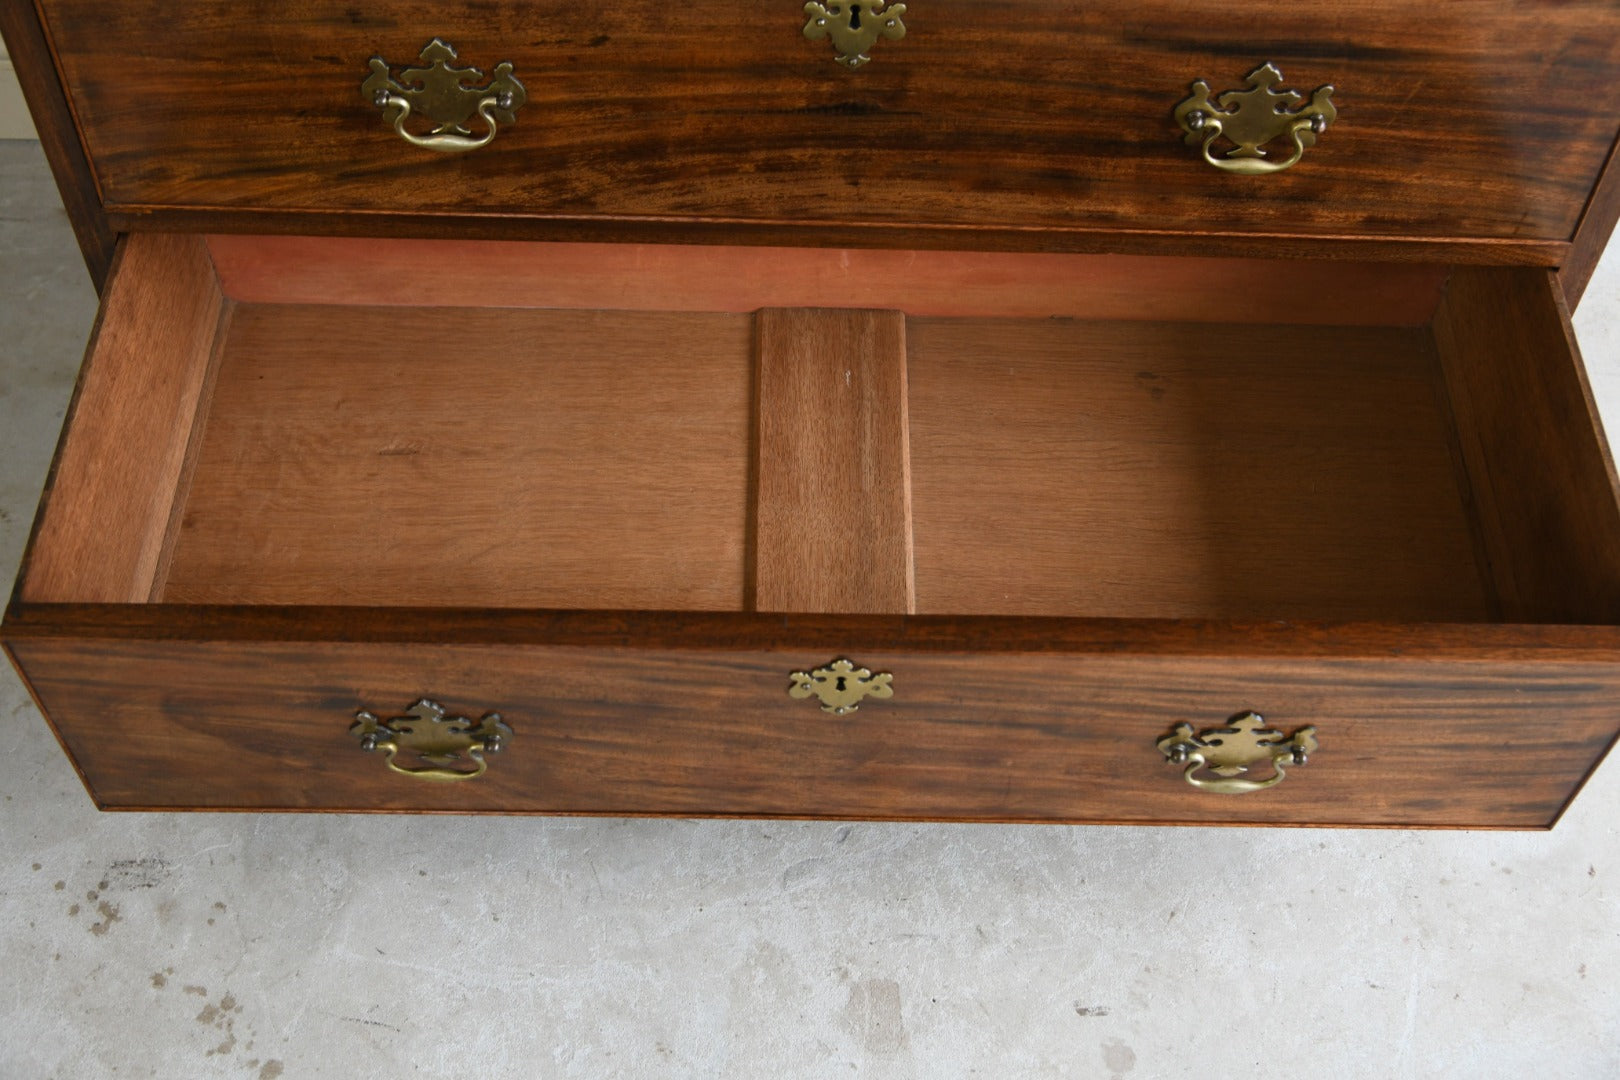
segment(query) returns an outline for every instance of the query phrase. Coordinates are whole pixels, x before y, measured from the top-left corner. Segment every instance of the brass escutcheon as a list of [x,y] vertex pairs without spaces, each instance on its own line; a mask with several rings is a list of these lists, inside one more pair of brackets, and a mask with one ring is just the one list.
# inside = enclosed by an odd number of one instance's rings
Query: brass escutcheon
[[[1268,62],[1247,75],[1247,89],[1226,91],[1212,99],[1209,84],[1200,79],[1191,84],[1191,95],[1176,106],[1173,115],[1185,134],[1184,141],[1190,146],[1201,145],[1204,160],[1218,169],[1242,175],[1258,175],[1279,172],[1299,162],[1304,152],[1338,116],[1332,100],[1333,85],[1318,86],[1305,106],[1296,108],[1304,97],[1295,90],[1274,91],[1283,78],[1278,68]],[[1262,147],[1285,137],[1293,142],[1293,153],[1284,160],[1273,160]],[[1219,157],[1212,152],[1219,139],[1231,144]]]
[[[1303,766],[1318,746],[1314,726],[1301,727],[1290,736],[1266,726],[1264,718],[1252,711],[1235,715],[1225,726],[1205,729],[1195,734],[1190,724],[1177,724],[1170,734],[1157,741],[1158,750],[1171,762],[1186,765],[1182,777],[1192,786],[1217,793],[1238,794],[1261,790],[1279,784],[1285,777],[1285,766]],[[1270,762],[1273,775],[1257,780],[1243,776],[1252,766]],[[1216,779],[1196,776],[1202,769],[1214,774]]]
[[[488,712],[477,723],[463,716],[448,716],[445,707],[425,697],[406,710],[404,714],[383,720],[367,710],[358,710],[350,730],[365,751],[383,750],[388,769],[402,775],[429,781],[459,781],[475,779],[487,770],[485,753],[498,753],[513,734],[498,713]],[[422,767],[402,767],[393,759],[402,750],[432,764]],[[463,769],[451,767],[471,761],[475,768]]]
[[[477,68],[452,68],[458,56],[454,48],[436,37],[419,53],[423,66],[401,70],[397,82],[390,74],[390,65],[380,56],[369,60],[370,73],[361,86],[363,98],[383,111],[383,118],[401,138],[415,146],[441,152],[466,152],[486,145],[494,139],[500,125],[515,124],[515,113],[526,101],[526,90],[513,75],[513,65],[507,61],[498,64],[488,85],[473,85],[484,77]],[[436,125],[428,134],[418,134],[406,130],[406,120],[414,113],[420,113]],[[477,136],[467,125],[474,115],[481,117],[485,130]]]
[[885,4],[884,0],[829,0],[825,3],[812,1],[805,4],[803,10],[808,19],[803,31],[805,37],[811,40],[830,38],[838,52],[836,61],[852,71],[871,61],[868,52],[880,37],[897,41],[905,36],[906,28],[902,20],[907,8],[904,3]]
[[796,699],[805,699],[813,696],[820,700],[822,711],[838,715],[845,715],[858,710],[860,702],[866,698],[887,699],[893,696],[892,675],[887,673],[876,674],[865,668],[858,668],[848,659],[841,658],[811,672],[794,672],[790,674],[789,696]]

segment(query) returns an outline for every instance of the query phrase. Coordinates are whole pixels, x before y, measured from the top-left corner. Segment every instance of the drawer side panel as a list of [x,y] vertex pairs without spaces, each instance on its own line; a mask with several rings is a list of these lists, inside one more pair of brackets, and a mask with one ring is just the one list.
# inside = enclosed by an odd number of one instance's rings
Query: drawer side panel
[[26,562],[20,594],[26,600],[65,602],[143,602],[150,599],[165,560],[171,512],[177,501],[200,411],[206,409],[206,392],[223,327],[228,323],[231,306],[222,296],[202,239],[165,234],[130,237],[122,245],[92,338]]

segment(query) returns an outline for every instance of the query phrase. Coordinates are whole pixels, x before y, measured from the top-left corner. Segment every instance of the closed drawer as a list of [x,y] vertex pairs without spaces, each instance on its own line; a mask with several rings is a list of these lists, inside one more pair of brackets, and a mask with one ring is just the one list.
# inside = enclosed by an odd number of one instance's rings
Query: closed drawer
[[[555,238],[713,232],[805,243],[1081,249],[1181,236],[1367,238],[1406,243],[1460,240],[1467,261],[1558,264],[1615,137],[1620,95],[1620,13],[1611,3],[1365,3],[1333,10],[1273,8],[1260,15],[1241,3],[1011,1],[990,12],[962,0],[910,4],[901,41],[879,40],[860,70],[844,69],[831,42],[806,40],[799,5],[755,5],[721,15],[643,2],[571,5],[402,3],[355,14],[347,5],[195,3],[178,22],[161,3],[42,0],[45,22],[105,204],[117,223],[356,231],[395,226]],[[1236,91],[1250,70],[1269,60],[1303,94],[1332,83],[1340,117],[1297,167],[1265,177],[1229,176],[1202,162],[1171,117],[1195,78]],[[440,154],[405,145],[359,91],[374,55],[401,71],[437,36],[486,73],[509,61],[528,94],[514,125],[471,154]]]
[[[1531,827],[1549,825],[1620,730],[1620,505],[1560,295],[1549,271],[1122,257],[381,241],[148,234],[125,239],[3,636],[102,806],[459,810],[1093,821],[1276,822]],[[359,749],[350,726],[361,709],[387,719],[424,697],[474,719],[496,710],[513,734],[482,776],[445,785],[399,775]],[[1236,795],[1194,787],[1158,745],[1181,724],[1208,730],[1251,710],[1287,735],[1314,726],[1321,748],[1277,785]],[[840,658],[892,677],[892,691],[841,715],[789,693],[793,677]],[[1279,305],[1278,280],[1313,301]]]

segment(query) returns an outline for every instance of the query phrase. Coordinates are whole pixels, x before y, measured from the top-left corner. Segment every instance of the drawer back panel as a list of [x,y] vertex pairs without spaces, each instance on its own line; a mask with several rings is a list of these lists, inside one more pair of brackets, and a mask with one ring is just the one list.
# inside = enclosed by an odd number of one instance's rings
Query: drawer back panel
[[[805,40],[802,9],[794,3],[701,9],[633,0],[555,5],[408,1],[365,9],[321,2],[193,2],[182,20],[156,1],[41,0],[44,22],[108,210],[339,212],[412,216],[526,215],[561,221],[766,225],[814,244],[831,229],[880,244],[897,229],[952,230],[957,242],[993,230],[1003,246],[1064,246],[1064,232],[1145,232],[1568,241],[1615,138],[1620,92],[1620,7],[1596,0],[1552,4],[1474,0],[1417,6],[1393,0],[1321,7],[1112,0],[1076,4],[1007,0],[991,9],[962,0],[920,0],[905,11],[906,37],[877,43],[858,71],[840,66],[831,42]],[[1241,88],[1250,70],[1269,60],[1301,94],[1332,83],[1340,116],[1295,168],[1262,177],[1217,172],[1184,143],[1171,113],[1196,78],[1218,91]],[[360,92],[372,56],[404,69],[435,36],[484,73],[509,60],[529,96],[512,126],[472,153],[439,154],[404,144]]]

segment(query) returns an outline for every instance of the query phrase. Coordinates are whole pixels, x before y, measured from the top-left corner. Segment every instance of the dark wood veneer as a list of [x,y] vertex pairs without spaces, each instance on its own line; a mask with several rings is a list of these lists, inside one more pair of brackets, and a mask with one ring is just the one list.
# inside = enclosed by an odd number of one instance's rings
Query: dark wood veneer
[[933,226],[903,223],[822,223],[809,230],[790,220],[764,222],[715,217],[581,217],[508,213],[402,214],[382,212],[326,212],[147,207],[114,209],[106,217],[117,232],[188,232],[294,236],[379,237],[448,240],[495,240],[859,248],[863,247],[955,251],[1034,252],[1292,260],[1331,260],[1550,267],[1563,263],[1572,246],[1566,241],[1418,236],[1315,235],[1100,228]]
[[1620,139],[1616,140],[1608,161],[1588,201],[1569,253],[1562,262],[1559,274],[1560,282],[1572,310],[1577,306],[1585,291],[1602,253],[1620,219]]
[[[356,19],[344,6],[302,0],[267,11],[223,0],[189,3],[183,21],[157,1],[40,0],[110,210],[125,216],[172,207],[238,213],[323,211],[379,215],[366,229],[446,215],[443,226],[467,236],[467,214],[539,215],[564,228],[611,222],[614,232],[668,222],[772,229],[812,244],[829,227],[841,243],[912,244],[953,234],[959,246],[1076,244],[1091,232],[1493,239],[1510,243],[1568,243],[1614,139],[1620,104],[1620,11],[1598,0],[1536,5],[1478,1],[1421,7],[1394,0],[1336,8],[1328,30],[1316,9],[1271,7],[1258,37],[1254,11],[1228,2],[1100,0],[1082,5],[1012,0],[990,17],[969,0],[938,0],[909,12],[906,40],[879,44],[869,65],[852,74],[833,62],[830,45],[805,41],[798,7],[758,8],[717,37],[715,24],[647,1],[550,6],[503,2],[450,11],[438,0],[404,0]],[[357,91],[371,55],[406,65],[435,34],[452,41],[468,65],[513,61],[531,96],[515,125],[472,155],[438,155],[402,144]],[[1341,119],[1294,170],[1258,179],[1220,174],[1182,144],[1169,112],[1196,77],[1225,90],[1268,59],[1299,89],[1336,83]]]
[[591,648],[722,650],[871,649],[934,652],[1090,653],[1212,658],[1474,660],[1505,663],[1620,663],[1620,627],[1604,625],[1354,622],[1277,620],[1068,618],[1029,616],[791,614],[740,612],[581,611],[343,606],[32,603],[13,599],[4,619],[6,641],[64,638],[201,642],[503,643]]
[[[34,639],[11,643],[103,806],[438,810],[979,820],[1548,826],[1617,730],[1609,704],[1620,687],[1620,669],[1605,664],[1502,665],[1453,661],[1272,661],[982,652],[916,654],[863,648],[861,662],[896,673],[896,697],[838,718],[786,695],[788,672],[819,660],[807,647],[770,651],[756,642],[734,652],[481,645],[236,644]],[[424,694],[462,712],[498,708],[518,733],[484,778],[472,784],[428,785],[394,776],[347,734],[355,709],[398,710]],[[1153,740],[1180,721],[1210,726],[1251,707],[1284,728],[1315,723],[1324,748],[1280,787],[1239,799],[1193,791],[1159,755]],[[1528,712],[1558,714],[1558,723],[1525,729]]]

